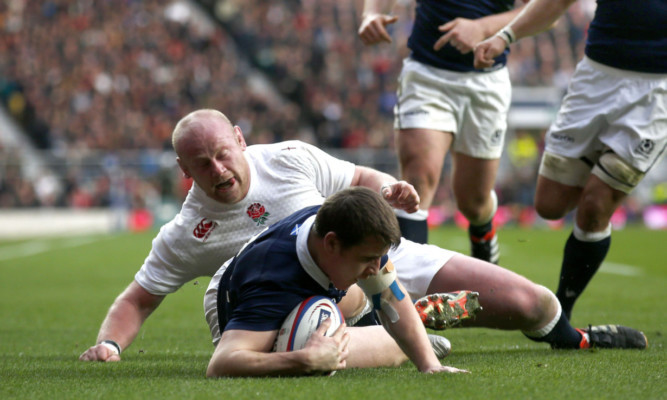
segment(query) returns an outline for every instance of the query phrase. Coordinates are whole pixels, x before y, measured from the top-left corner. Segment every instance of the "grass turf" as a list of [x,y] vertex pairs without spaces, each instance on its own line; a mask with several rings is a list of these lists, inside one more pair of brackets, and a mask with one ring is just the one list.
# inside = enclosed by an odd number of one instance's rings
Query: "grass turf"
[[[645,351],[602,350],[580,351],[551,351],[548,346],[527,340],[520,333],[480,329],[456,329],[443,332],[452,342],[454,351],[444,363],[472,371],[466,375],[421,375],[410,362],[398,368],[339,371],[334,377],[205,380],[205,369],[212,350],[200,303],[209,278],[201,278],[185,285],[178,293],[170,295],[144,326],[132,346],[123,352],[122,363],[79,363],[78,355],[94,342],[99,325],[113,299],[129,283],[148,252],[153,233],[0,242],[0,399],[77,398],[221,398],[236,399],[283,398],[301,399],[324,398],[364,399],[373,397],[414,399],[467,398],[513,398],[664,399],[667,392],[665,344],[663,333],[667,329],[664,309],[667,283],[666,255],[667,231],[649,231],[635,226],[614,232],[611,251],[604,265],[574,309],[573,325],[618,323],[642,329],[649,338],[650,348]],[[506,229],[500,230],[501,264],[552,289],[556,288],[562,248],[570,231]],[[431,242],[467,253],[465,232],[451,227],[431,231]]]

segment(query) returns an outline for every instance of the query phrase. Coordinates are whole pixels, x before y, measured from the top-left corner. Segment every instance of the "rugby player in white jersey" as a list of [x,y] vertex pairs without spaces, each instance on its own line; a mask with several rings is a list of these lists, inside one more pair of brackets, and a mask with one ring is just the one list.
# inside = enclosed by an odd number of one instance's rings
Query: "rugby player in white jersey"
[[[185,176],[193,178],[194,182],[179,214],[163,226],[153,242],[151,251],[130,285],[116,298],[100,328],[96,344],[85,351],[79,358],[85,361],[119,361],[121,351],[132,343],[144,322],[168,294],[175,292],[186,283],[200,276],[213,276],[223,262],[234,256],[245,242],[271,224],[307,206],[322,204],[325,197],[350,186],[365,186],[381,192],[393,207],[409,212],[417,211],[419,199],[414,187],[404,182],[398,182],[388,174],[333,158],[314,146],[295,141],[266,145],[247,146],[240,128],[231,124],[225,115],[215,110],[198,110],[184,117],[177,125],[173,133],[173,145],[178,157],[177,161]],[[370,339],[368,346],[377,345],[388,351],[377,352],[377,358],[367,357],[362,362],[375,362],[379,365],[397,365],[407,359],[380,326],[363,329],[379,331],[382,337]],[[443,356],[448,353],[448,342],[440,336],[431,335],[434,347]],[[346,317],[360,310],[346,310],[344,303],[341,307]],[[359,341],[373,336],[365,333],[359,335]]]
[[[667,39],[666,35],[667,3],[663,0],[627,1],[597,0],[597,8],[588,32],[584,58],[578,64],[556,119],[547,133],[545,150],[540,167],[535,200],[536,211],[545,219],[560,219],[576,208],[575,226],[565,245],[557,295],[568,318],[575,303],[605,259],[611,244],[611,217],[635,187],[654,166],[659,165],[667,149]],[[475,51],[475,66],[489,67],[494,56],[503,52],[510,43],[520,38],[540,32],[548,27],[561,16],[574,0],[533,0],[519,16],[495,36],[480,44]]]

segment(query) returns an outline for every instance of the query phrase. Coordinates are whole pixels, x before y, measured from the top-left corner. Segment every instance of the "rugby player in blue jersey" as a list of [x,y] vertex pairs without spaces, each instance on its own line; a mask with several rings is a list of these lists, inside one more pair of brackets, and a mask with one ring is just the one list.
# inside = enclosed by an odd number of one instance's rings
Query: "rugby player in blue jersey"
[[[474,69],[472,50],[476,44],[495,33],[517,15],[519,9],[512,9],[516,0],[487,0],[469,1],[447,0],[418,0],[416,4],[414,25],[407,44],[412,53],[404,61],[398,84],[397,103],[394,112],[394,127],[397,131],[396,142],[400,165],[401,177],[416,188],[421,200],[419,213],[410,214],[398,211],[403,237],[422,243],[427,242],[427,216],[441,177],[441,173],[447,153],[452,149],[452,187],[458,208],[470,223],[468,231],[473,257],[497,264],[499,259],[498,241],[493,220],[498,205],[494,188],[507,126],[507,114],[511,100],[511,84],[506,65],[507,51],[499,55],[490,70],[480,71]],[[397,21],[397,17],[386,14],[394,0],[365,0],[362,23],[359,29],[359,37],[367,45],[392,41],[385,27]]]
[[[421,373],[462,372],[455,368],[442,366],[434,354],[418,314],[387,253],[404,242],[393,210],[379,193],[363,187],[352,187],[332,195],[320,206],[308,207],[285,218],[251,240],[236,257],[224,264],[214,276],[205,295],[206,315],[216,347],[207,370],[208,377],[234,376],[299,375],[346,368],[348,356],[374,357],[362,348],[352,349],[343,323],[331,338],[314,334],[303,349],[291,352],[271,352],[283,321],[298,303],[314,295],[322,295],[339,302],[346,294],[346,290],[357,283],[369,298],[380,298],[374,304],[385,328]],[[463,288],[482,291],[480,298],[485,308],[476,319],[464,321],[470,326],[498,327],[501,322],[532,328],[522,332],[532,340],[549,343],[553,348],[576,349],[599,347],[644,349],[647,345],[644,334],[631,328],[615,325],[574,329],[562,314],[556,297],[545,288],[498,266],[433,246],[417,245],[403,250],[402,261],[416,263],[415,268],[429,268],[426,261],[443,264],[437,276]],[[521,314],[521,296],[539,292],[529,314]],[[326,332],[327,324],[319,332]]]
[[[401,241],[401,233],[393,210],[380,194],[365,188],[361,190],[347,189],[331,196],[320,206],[308,207],[289,216],[251,240],[231,262],[223,267],[217,290],[207,294],[217,298],[218,322],[222,335],[208,367],[207,376],[251,376],[308,374],[345,368],[347,363],[349,335],[343,322],[332,337],[314,333],[304,349],[287,352],[271,352],[282,322],[296,305],[310,296],[321,295],[339,302],[357,281],[374,280],[378,293],[365,292],[368,297],[381,293],[383,305],[379,313],[386,329],[421,372],[463,372],[455,368],[442,366],[432,349],[421,321],[406,290],[397,280],[396,271],[386,255],[390,247],[397,247]],[[383,286],[379,275],[381,268],[390,279]],[[327,324],[319,328],[326,332]]]
[[[535,200],[536,211],[545,219],[559,219],[576,208],[575,226],[565,246],[557,295],[568,318],[575,303],[604,260],[610,247],[612,227],[610,220],[615,211],[650,170],[661,161],[667,147],[667,5],[664,0],[597,0],[597,8],[589,29],[584,58],[579,62],[557,116],[546,135],[546,145],[540,167]],[[479,45],[475,52],[475,65],[481,69],[492,65],[494,57],[505,52],[510,43],[520,38],[542,32],[561,16],[574,0],[533,0],[518,17],[492,37]]]

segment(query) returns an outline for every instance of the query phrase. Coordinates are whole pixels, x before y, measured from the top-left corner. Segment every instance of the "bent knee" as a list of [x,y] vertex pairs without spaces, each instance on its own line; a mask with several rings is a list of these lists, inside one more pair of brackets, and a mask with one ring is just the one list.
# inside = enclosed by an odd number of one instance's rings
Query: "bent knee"
[[543,218],[549,220],[555,220],[560,219],[565,217],[570,210],[562,205],[555,203],[552,201],[539,201],[536,198],[535,205],[535,209],[538,215]]
[[551,320],[557,312],[558,308],[558,300],[551,290],[542,285],[534,284],[529,288],[525,288],[520,305],[521,315],[523,320],[521,326],[521,330],[532,330],[542,326],[547,322]]

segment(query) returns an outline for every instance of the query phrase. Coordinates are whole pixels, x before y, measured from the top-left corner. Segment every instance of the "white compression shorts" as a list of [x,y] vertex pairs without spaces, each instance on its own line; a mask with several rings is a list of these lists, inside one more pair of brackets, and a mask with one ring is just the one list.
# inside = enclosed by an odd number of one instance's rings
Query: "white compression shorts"
[[462,73],[432,67],[409,58],[405,58],[399,78],[395,111],[394,128],[398,130],[418,128],[454,133],[455,139],[452,147],[454,151],[473,157],[485,159],[497,159],[501,157],[507,125],[507,115],[511,101],[511,84],[507,68],[481,73],[476,72]]

